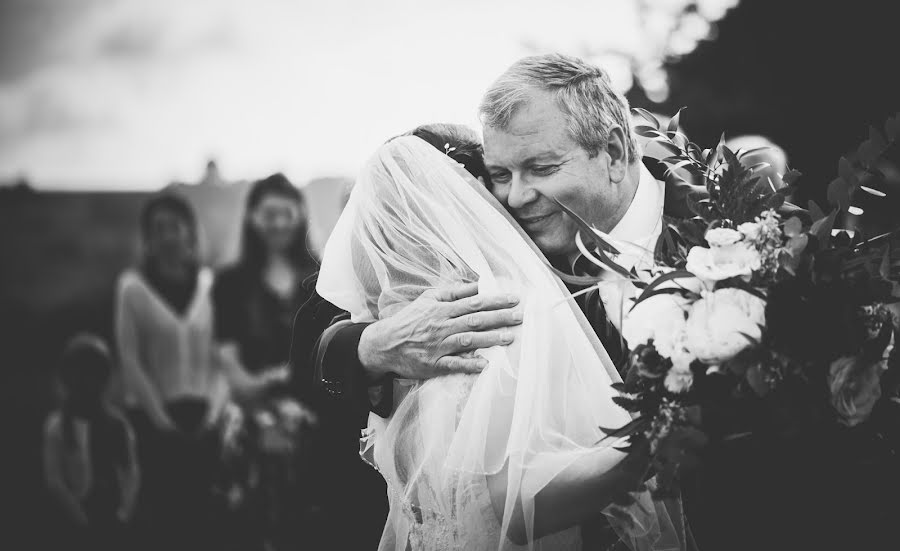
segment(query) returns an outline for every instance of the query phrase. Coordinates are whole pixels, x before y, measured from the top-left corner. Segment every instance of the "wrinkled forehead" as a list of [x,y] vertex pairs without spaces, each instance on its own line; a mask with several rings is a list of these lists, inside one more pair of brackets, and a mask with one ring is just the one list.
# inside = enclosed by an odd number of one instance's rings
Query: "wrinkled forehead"
[[487,125],[483,125],[485,164],[489,167],[513,167],[523,165],[530,161],[536,162],[554,160],[567,154],[579,146],[571,136],[567,115],[560,110],[550,94],[532,97],[515,110],[504,128]]

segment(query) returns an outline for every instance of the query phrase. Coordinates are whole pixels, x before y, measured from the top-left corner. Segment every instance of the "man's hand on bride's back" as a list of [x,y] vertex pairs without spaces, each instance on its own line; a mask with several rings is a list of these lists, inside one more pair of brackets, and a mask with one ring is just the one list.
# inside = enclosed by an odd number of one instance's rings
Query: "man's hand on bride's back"
[[522,323],[522,310],[518,306],[519,298],[510,294],[478,295],[478,283],[472,283],[425,291],[420,297],[392,316],[374,323],[363,331],[359,344],[359,359],[373,381],[391,372],[401,378],[424,379],[454,373],[477,373],[487,367],[487,360],[470,353],[477,349],[509,344],[514,340],[509,328]]

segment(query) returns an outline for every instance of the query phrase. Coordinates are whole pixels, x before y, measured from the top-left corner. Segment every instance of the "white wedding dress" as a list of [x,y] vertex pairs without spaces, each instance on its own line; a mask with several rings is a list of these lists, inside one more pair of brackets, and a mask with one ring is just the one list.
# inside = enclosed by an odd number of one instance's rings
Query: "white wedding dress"
[[[350,313],[354,322],[374,321],[391,316],[428,289],[456,283],[478,281],[480,293],[511,292],[521,296],[525,315],[513,345],[478,351],[490,364],[481,375],[453,375],[425,381],[395,380],[393,413],[387,420],[371,414],[362,442],[362,456],[383,474],[388,486],[390,511],[379,550],[422,550],[581,549],[581,536],[578,526],[537,540],[532,536],[535,495],[565,469],[586,454],[610,454],[612,460],[624,454],[613,447],[599,427],[621,427],[631,416],[612,402],[611,384],[619,379],[611,360],[558,279],[549,271],[536,247],[476,180],[455,162],[416,137],[399,137],[381,147],[364,169],[327,244],[317,286],[320,295]],[[636,526],[629,528],[610,520],[631,549],[654,550],[682,549],[679,538],[664,508],[645,495],[637,496],[644,507],[628,508]],[[528,544],[519,548],[505,537],[518,506],[525,521]],[[502,480],[506,491],[490,493],[487,480]]]

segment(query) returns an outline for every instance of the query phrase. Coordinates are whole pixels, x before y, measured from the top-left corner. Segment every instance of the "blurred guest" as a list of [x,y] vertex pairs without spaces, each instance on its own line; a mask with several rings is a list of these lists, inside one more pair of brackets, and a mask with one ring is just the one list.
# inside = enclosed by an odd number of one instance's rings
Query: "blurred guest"
[[260,394],[274,382],[286,378],[286,364],[290,347],[293,316],[309,295],[301,285],[304,279],[316,271],[318,266],[307,247],[307,215],[305,203],[299,190],[282,174],[274,174],[253,184],[247,198],[240,257],[236,264],[223,270],[218,276],[213,287],[213,299],[215,310],[215,339],[225,369],[234,391],[239,397],[248,398]]
[[227,386],[215,360],[212,337],[211,272],[199,266],[197,229],[193,210],[184,198],[172,194],[162,194],[148,201],[141,214],[140,226],[143,243],[143,258],[139,267],[127,270],[120,276],[117,288],[115,326],[126,402],[135,408],[135,423],[139,439],[139,451],[145,482],[141,503],[145,508],[149,537],[157,538],[156,548],[205,549],[209,532],[211,483],[217,456],[214,425],[226,401]]
[[[84,334],[72,338],[65,347],[59,366],[58,378],[63,392],[63,405],[48,416],[44,430],[43,462],[46,484],[74,531],[74,537],[62,544],[61,548],[104,550],[114,551],[125,548],[123,527],[132,515],[139,482],[139,473],[133,432],[130,425],[122,415],[106,403],[105,395],[112,370],[112,358],[106,344],[96,336]],[[73,530],[64,530],[62,535],[69,535]]]
[[218,275],[213,287],[215,339],[219,356],[235,397],[243,409],[244,437],[242,450],[248,463],[245,480],[246,509],[255,517],[256,528],[266,538],[291,539],[287,533],[304,522],[304,480],[312,474],[301,459],[303,425],[313,423],[316,417],[288,394],[286,383],[288,372],[286,365],[289,356],[294,314],[310,295],[302,285],[303,280],[317,270],[317,263],[308,250],[307,238],[308,228],[306,206],[300,191],[282,174],[274,174],[254,183],[247,196],[240,259]]

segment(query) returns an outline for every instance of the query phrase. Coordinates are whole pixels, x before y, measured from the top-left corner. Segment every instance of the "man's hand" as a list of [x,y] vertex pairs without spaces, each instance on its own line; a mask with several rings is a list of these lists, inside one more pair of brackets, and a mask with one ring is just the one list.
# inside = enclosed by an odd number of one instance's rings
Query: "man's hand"
[[452,373],[478,373],[487,366],[487,361],[470,353],[478,349],[510,344],[514,338],[508,328],[522,323],[522,309],[517,307],[519,297],[504,295],[477,296],[478,288],[477,282],[448,288],[428,290],[392,317],[376,322],[365,329],[361,336],[358,350],[360,361],[373,381],[388,373],[393,373],[402,378],[425,379]]

